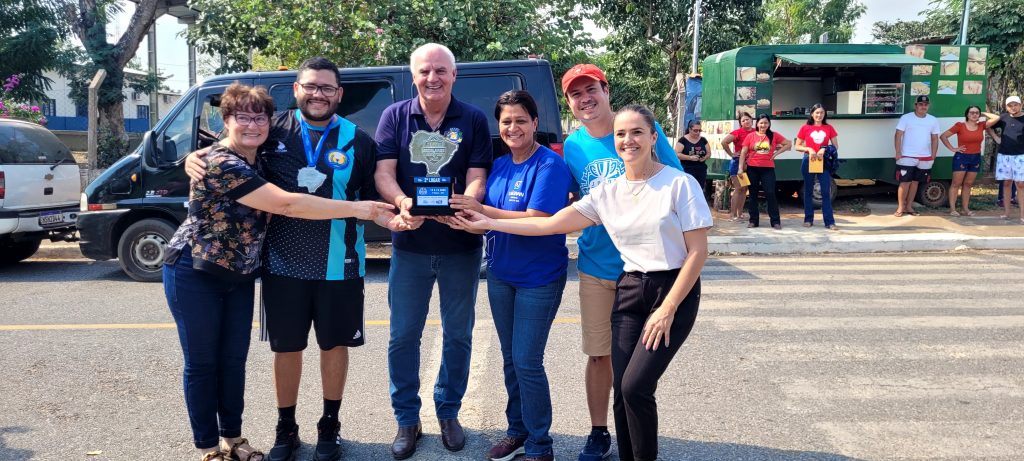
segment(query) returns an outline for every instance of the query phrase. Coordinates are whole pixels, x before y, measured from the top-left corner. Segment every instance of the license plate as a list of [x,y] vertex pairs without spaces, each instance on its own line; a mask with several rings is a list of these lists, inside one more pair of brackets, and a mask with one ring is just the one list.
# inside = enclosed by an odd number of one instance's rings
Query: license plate
[[38,219],[39,225],[42,226],[60,224],[64,223],[64,216],[62,212],[57,211],[53,212],[47,212],[41,213]]

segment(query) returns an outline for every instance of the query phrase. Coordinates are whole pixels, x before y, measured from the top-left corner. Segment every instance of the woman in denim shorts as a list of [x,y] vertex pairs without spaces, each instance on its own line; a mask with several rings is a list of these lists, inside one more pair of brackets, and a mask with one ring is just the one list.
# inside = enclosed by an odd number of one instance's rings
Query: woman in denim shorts
[[[956,123],[940,136],[941,141],[954,155],[952,166],[952,181],[949,191],[950,216],[961,216],[957,209],[957,195],[961,195],[963,215],[971,216],[975,215],[969,208],[972,186],[980,168],[981,160],[981,146],[988,120],[999,119],[995,114],[983,113],[978,106],[969,106],[965,111],[965,121]],[[955,134],[957,138],[958,146],[954,147],[949,140]],[[981,120],[983,114],[986,121]]]

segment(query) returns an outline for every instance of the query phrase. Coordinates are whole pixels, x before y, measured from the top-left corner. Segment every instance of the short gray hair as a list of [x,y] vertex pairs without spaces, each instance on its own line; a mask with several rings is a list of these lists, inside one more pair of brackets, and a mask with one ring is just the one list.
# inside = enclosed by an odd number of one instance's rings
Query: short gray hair
[[414,66],[416,57],[421,54],[424,54],[430,51],[439,50],[443,52],[448,58],[451,63],[453,70],[454,70],[456,64],[456,60],[454,55],[450,49],[444,45],[436,43],[427,43],[415,49],[410,55],[410,71],[415,74]]

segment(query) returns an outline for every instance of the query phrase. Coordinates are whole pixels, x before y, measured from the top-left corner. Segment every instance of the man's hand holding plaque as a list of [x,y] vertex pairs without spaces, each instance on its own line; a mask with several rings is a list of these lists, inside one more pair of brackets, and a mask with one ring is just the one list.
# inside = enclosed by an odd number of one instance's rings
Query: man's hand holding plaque
[[453,215],[455,211],[450,207],[449,200],[453,193],[454,182],[452,177],[440,176],[440,169],[449,163],[458,148],[458,144],[446,138],[439,133],[421,130],[414,133],[410,145],[411,162],[426,165],[427,176],[417,176],[413,177],[414,189],[409,215],[418,216],[448,216]]

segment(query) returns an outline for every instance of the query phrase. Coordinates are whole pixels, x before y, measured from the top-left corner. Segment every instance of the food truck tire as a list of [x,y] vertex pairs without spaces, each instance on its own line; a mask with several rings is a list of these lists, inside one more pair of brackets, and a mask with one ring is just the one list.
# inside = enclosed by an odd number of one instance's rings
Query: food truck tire
[[932,180],[927,183],[918,187],[917,201],[923,205],[934,208],[944,207],[948,205],[948,193],[951,182],[944,180]]
[[[819,182],[815,181],[813,189],[812,198],[813,207],[817,209],[821,207],[822,200],[822,196]],[[833,203],[834,203],[838,193],[838,187],[834,178],[830,183],[830,197]],[[800,186],[798,193],[802,195],[800,198],[802,203],[803,197],[802,198],[803,190],[803,181],[799,182]]]

